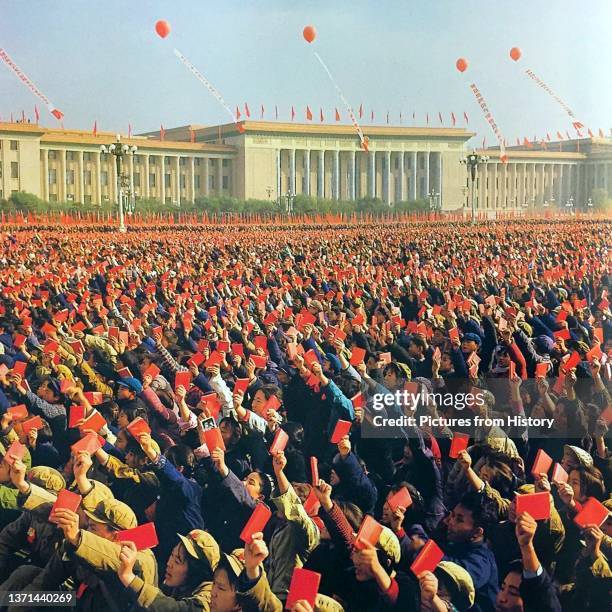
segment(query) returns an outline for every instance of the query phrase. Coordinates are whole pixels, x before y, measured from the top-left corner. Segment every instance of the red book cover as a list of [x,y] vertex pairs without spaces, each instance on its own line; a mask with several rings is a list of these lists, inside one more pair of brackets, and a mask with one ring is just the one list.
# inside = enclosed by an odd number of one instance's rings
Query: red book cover
[[8,464],[12,466],[14,462],[15,458],[22,460],[26,452],[27,448],[16,439],[9,447],[6,452],[4,459]]
[[466,450],[468,446],[470,436],[467,434],[459,432],[455,432],[453,436],[449,453],[450,458],[456,459],[462,450]]
[[383,527],[370,515],[366,515],[361,525],[358,533],[354,542],[354,548],[358,550],[363,549],[366,542],[376,547],[383,529]]
[[71,405],[69,412],[69,418],[68,427],[73,428],[77,427],[77,423],[84,418],[85,414],[85,407],[81,405]]
[[25,420],[21,423],[23,434],[28,435],[31,430],[34,429],[41,430],[44,426],[43,422],[40,416],[37,415],[29,419]]
[[265,368],[267,364],[267,359],[265,356],[261,356],[254,354],[250,356],[250,358],[253,362],[256,368]]
[[247,544],[251,542],[253,533],[262,532],[272,515],[271,510],[264,503],[258,503],[242,531],[240,535],[240,539]]
[[273,455],[278,453],[284,451],[285,448],[289,440],[287,433],[279,427],[277,430],[272,443],[269,449],[269,454]]
[[516,495],[516,516],[526,512],[535,520],[546,520],[550,518],[550,495],[547,491],[530,494]]
[[88,452],[91,456],[104,445],[105,440],[98,435],[94,433],[89,433],[84,437],[71,446],[72,453],[75,455],[82,451]]
[[103,395],[101,392],[85,392],[84,395],[88,402],[93,406],[101,404],[104,400]]
[[611,512],[595,498],[591,497],[584,503],[581,511],[574,517],[574,522],[578,525],[583,528],[592,523],[600,527],[608,517]]
[[91,430],[97,432],[107,424],[103,416],[99,412],[95,412],[87,418],[80,427],[80,429],[85,430]]
[[443,558],[444,554],[434,540],[430,539],[426,543],[421,550],[410,567],[411,570],[417,577],[424,572],[433,572]]
[[135,545],[137,550],[139,551],[152,548],[158,545],[159,541],[157,535],[154,523],[153,522],[149,522],[131,529],[119,531],[117,534],[117,540],[121,542],[133,542]]
[[249,385],[249,381],[248,377],[243,379],[236,379],[234,386],[233,392],[235,393],[239,391],[241,391],[243,394],[247,392],[246,391]]
[[206,430],[204,433],[204,436],[206,444],[208,448],[209,452],[211,452],[217,448],[219,448],[225,451],[225,446],[222,435],[218,427],[217,427]]
[[343,437],[349,434],[352,424],[350,421],[338,420],[336,424],[330,440],[331,444],[338,444]]
[[240,356],[244,358],[245,355],[244,350],[244,345],[240,343],[232,343],[231,346],[231,352],[235,355],[236,355]]
[[141,417],[137,417],[131,422],[127,425],[127,429],[134,439],[138,440],[138,436],[144,433],[151,433],[151,429],[148,423]]
[[187,392],[190,386],[191,380],[191,373],[188,371],[183,371],[181,372],[177,372],[175,376],[175,387],[174,385],[175,391],[181,385]]
[[547,375],[549,367],[549,365],[546,361],[542,363],[538,363],[536,366],[535,373],[536,378],[545,378]]
[[395,512],[398,507],[402,507],[405,509],[411,506],[413,502],[412,501],[409,491],[407,487],[403,487],[386,501],[387,502],[392,512]]
[[556,463],[553,469],[551,479],[553,483],[564,483],[568,481],[568,475],[567,471],[563,468],[561,464]]
[[21,361],[15,361],[12,370],[13,373],[18,375],[22,377],[24,376],[27,366],[27,362]]
[[59,509],[66,509],[76,513],[82,501],[82,496],[67,489],[62,489],[58,494],[55,502],[52,507],[49,517],[49,522],[54,522],[53,517],[54,512]]
[[363,363],[365,357],[366,351],[365,349],[357,347],[353,347],[351,353],[350,365],[355,366],[360,364]]
[[159,367],[155,364],[151,363],[144,373],[144,376],[150,376],[153,380],[159,375],[161,371]]
[[537,476],[542,473],[548,474],[551,466],[552,466],[553,460],[543,449],[539,449],[536,455],[533,466],[531,471],[532,475]]
[[318,458],[315,456],[311,456],[310,460],[311,476],[311,482],[312,486],[318,486],[319,482],[318,463]]
[[7,411],[11,416],[12,420],[19,420],[27,418],[28,413],[27,407],[23,403],[18,405],[12,406],[7,409]]
[[313,610],[315,607],[315,602],[319,587],[321,578],[321,574],[307,569],[296,567],[293,572],[285,605],[285,609],[291,610],[297,601],[307,601]]

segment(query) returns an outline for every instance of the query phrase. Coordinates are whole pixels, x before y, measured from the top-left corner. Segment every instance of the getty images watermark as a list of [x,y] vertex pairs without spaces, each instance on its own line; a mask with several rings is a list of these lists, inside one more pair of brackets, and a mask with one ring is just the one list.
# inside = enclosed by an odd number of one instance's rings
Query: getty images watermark
[[[415,428],[425,428],[434,431],[448,430],[473,433],[496,429],[511,437],[520,437],[527,433],[532,437],[566,437],[580,432],[568,429],[566,419],[564,428],[556,428],[556,419],[550,412],[534,410],[526,414],[521,403],[513,399],[506,381],[495,380],[490,382],[487,389],[472,388],[472,392],[428,391],[422,384],[418,392],[403,390],[372,394],[365,405],[362,432],[363,437],[391,438],[416,435]],[[528,393],[529,382],[525,386]]]

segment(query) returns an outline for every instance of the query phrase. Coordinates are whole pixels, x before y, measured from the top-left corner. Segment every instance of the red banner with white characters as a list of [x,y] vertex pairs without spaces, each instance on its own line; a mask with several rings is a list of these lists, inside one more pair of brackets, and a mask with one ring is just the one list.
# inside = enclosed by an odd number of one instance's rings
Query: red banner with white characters
[[4,49],[0,49],[0,57],[5,63],[30,91],[42,101],[48,109],[51,114],[52,114],[60,121],[63,117],[63,113],[56,108],[50,101],[36,86],[29,78],[15,63]]
[[476,100],[483,112],[485,119],[489,124],[500,146],[500,161],[507,164],[508,158],[505,152],[505,140],[492,114],[489,109],[487,104],[482,94],[474,82],[469,86],[476,98]]

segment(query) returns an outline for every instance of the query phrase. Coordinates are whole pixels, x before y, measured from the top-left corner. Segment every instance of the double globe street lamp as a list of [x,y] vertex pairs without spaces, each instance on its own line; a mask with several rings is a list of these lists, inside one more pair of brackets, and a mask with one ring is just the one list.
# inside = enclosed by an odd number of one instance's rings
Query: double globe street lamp
[[479,164],[488,162],[490,158],[485,155],[479,155],[474,151],[460,160],[460,163],[465,164],[468,170],[469,176],[471,179],[471,210],[472,224],[476,224],[475,197],[475,185],[477,169]]
[[125,224],[124,217],[123,188],[122,181],[122,166],[124,156],[133,155],[138,151],[137,147],[133,145],[131,146],[121,142],[121,134],[116,134],[116,142],[109,145],[101,145],[100,150],[101,154],[110,154],[115,155],[117,181],[116,186],[119,210],[119,232],[127,232]]

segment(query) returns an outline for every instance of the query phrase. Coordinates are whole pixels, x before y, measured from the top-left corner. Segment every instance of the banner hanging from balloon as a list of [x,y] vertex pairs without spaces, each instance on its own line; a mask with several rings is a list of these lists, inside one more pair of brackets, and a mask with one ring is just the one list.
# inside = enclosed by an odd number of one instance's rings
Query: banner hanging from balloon
[[[317,51],[313,51],[315,56],[323,68],[337,92],[347,111],[348,116],[360,139],[360,145],[363,150],[367,152],[369,151],[367,138],[364,135],[352,107],[344,95],[340,87],[336,81],[328,67]],[[303,31],[303,38],[310,44],[316,39],[316,29],[312,26],[306,26]]]
[[507,164],[508,158],[505,151],[505,140],[497,124],[493,115],[489,109],[487,103],[479,89],[475,83],[471,83],[470,87],[475,97],[478,104],[483,112],[485,119],[490,126],[500,146],[500,161]]
[[204,76],[182,53],[175,48],[173,53],[208,90],[226,111],[237,128],[239,132],[243,133],[245,130],[244,126],[239,122],[231,109],[218,91]]
[[61,120],[63,118],[64,114],[52,104],[50,100],[43,94],[29,78],[15,63],[4,49],[0,49],[0,57],[5,63],[30,91],[40,99],[49,111],[57,120]]
[[[536,75],[531,69],[527,68],[525,71],[526,76],[534,81],[537,85],[552,97],[572,120],[572,125],[581,137],[579,130],[585,126],[576,117],[576,116],[567,103],[557,94],[556,94],[544,80]],[[521,49],[517,47],[513,47],[508,54],[513,61],[517,62],[521,59],[522,55]]]

